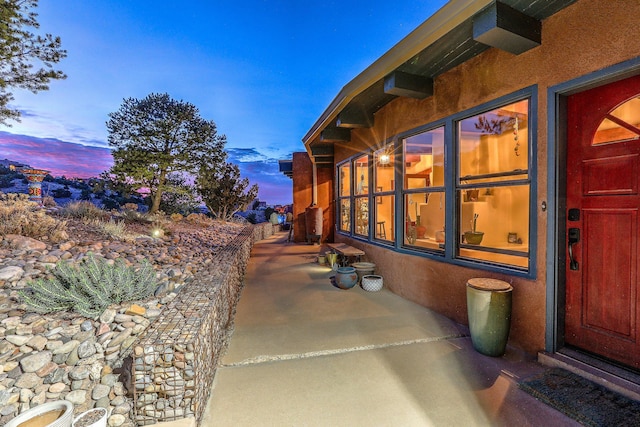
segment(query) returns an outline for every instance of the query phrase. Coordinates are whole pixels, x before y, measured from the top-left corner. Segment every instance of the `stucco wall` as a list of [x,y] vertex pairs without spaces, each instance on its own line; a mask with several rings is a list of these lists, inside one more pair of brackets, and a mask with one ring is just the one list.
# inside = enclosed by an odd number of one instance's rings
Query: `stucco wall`
[[[313,203],[312,194],[312,164],[310,158],[306,152],[293,153],[293,204],[294,226],[294,242],[306,242],[306,231],[305,210]],[[322,242],[331,241],[333,240],[335,209],[334,203],[333,168],[317,168],[317,205],[323,209],[323,223]]]
[[[375,114],[374,127],[367,129],[354,129],[350,144],[335,144],[335,157],[338,161],[378,145],[394,135],[476,106],[532,85],[538,84],[537,173],[537,206],[547,199],[547,88],[558,84],[640,56],[640,30],[636,17],[640,15],[640,3],[636,0],[581,0],[543,22],[542,45],[518,56],[495,49],[490,49],[477,57],[436,78],[434,84],[434,96],[421,100],[397,98]],[[456,266],[416,256],[399,254],[389,255],[389,250],[339,235],[335,239],[365,249],[368,259],[377,264],[379,272],[385,276],[385,284],[395,292],[463,323],[467,323],[465,284],[469,277],[496,277],[512,283],[514,287],[511,342],[530,352],[535,352],[544,348],[545,324],[545,275],[547,214],[538,208],[530,220],[537,221],[537,279],[530,280]]]

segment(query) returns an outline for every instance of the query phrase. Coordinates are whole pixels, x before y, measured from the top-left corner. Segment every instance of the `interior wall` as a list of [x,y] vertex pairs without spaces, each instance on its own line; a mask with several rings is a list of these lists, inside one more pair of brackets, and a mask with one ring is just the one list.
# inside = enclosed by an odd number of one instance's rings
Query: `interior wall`
[[[640,56],[640,28],[637,24],[637,18],[640,14],[640,3],[636,0],[580,0],[544,21],[542,27],[542,45],[517,56],[492,48],[473,59],[437,77],[434,82],[434,96],[422,100],[398,98],[385,106],[375,114],[374,127],[367,129],[353,129],[350,144],[335,144],[335,158],[337,162],[365,150],[375,148],[394,135],[474,107],[532,85],[538,86],[537,118],[537,140],[530,142],[537,145],[537,207],[547,200],[547,129],[549,125],[547,121],[547,88],[561,83]],[[450,317],[461,323],[467,323],[466,306],[466,281],[472,277],[491,277],[508,281],[514,286],[512,322],[510,342],[532,353],[544,349],[545,341],[546,237],[547,213],[539,209],[532,213],[531,221],[537,221],[537,278],[533,280],[452,265],[418,256],[395,253],[389,257],[389,249],[337,234],[336,239],[364,249],[369,260],[377,264],[378,270],[385,278],[385,285],[398,294]]]

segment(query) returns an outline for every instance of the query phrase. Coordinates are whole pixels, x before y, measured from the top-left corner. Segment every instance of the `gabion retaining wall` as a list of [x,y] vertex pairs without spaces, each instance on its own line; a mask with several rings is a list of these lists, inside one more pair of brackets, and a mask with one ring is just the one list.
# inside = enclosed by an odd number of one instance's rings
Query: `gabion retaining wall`
[[133,420],[138,425],[145,425],[191,417],[200,421],[207,402],[220,356],[224,353],[232,330],[236,307],[243,285],[243,279],[253,243],[271,236],[275,229],[269,222],[248,227],[230,244],[217,253],[215,265],[203,265],[195,281],[186,286],[132,346],[131,365],[131,387],[134,399]]

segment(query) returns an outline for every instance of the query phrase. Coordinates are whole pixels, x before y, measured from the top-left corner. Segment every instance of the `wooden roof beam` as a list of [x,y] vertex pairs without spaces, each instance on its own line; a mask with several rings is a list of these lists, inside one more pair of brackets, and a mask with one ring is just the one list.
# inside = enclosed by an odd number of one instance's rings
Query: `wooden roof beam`
[[372,115],[360,110],[352,110],[350,111],[344,110],[338,114],[336,122],[336,126],[340,128],[370,128],[373,124],[374,119]]
[[328,127],[321,131],[320,136],[320,142],[349,142],[351,139],[351,130],[348,128]]
[[384,93],[404,97],[423,99],[433,95],[433,79],[427,77],[399,71],[396,70],[384,77]]
[[477,14],[473,19],[473,37],[475,41],[518,55],[540,45],[541,43],[541,30],[542,26],[540,21],[521,12],[503,3],[496,1],[485,9]]

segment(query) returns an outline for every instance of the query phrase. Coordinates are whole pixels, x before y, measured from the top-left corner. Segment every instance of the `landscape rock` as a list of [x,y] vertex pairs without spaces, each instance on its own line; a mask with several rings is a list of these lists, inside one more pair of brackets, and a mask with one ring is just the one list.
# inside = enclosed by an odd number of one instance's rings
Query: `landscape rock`
[[[29,408],[53,400],[65,399],[73,403],[75,414],[94,406],[101,406],[110,409],[109,425],[113,427],[133,427],[135,423],[131,419],[134,402],[120,378],[119,369],[124,358],[130,354],[137,339],[162,312],[165,306],[175,300],[179,290],[210,269],[229,269],[228,265],[214,263],[211,254],[235,238],[243,226],[221,224],[214,227],[176,232],[162,239],[143,237],[131,243],[92,237],[88,240],[83,234],[69,233],[73,239],[57,243],[14,235],[0,237],[0,426]],[[88,319],[71,312],[40,314],[30,311],[18,297],[17,290],[28,285],[30,281],[50,277],[49,269],[63,259],[77,264],[90,250],[97,257],[126,260],[127,265],[136,265],[145,260],[150,261],[158,276],[158,287],[166,286],[162,296],[151,296],[145,301],[131,301],[111,305],[96,319]],[[183,362],[173,360],[188,370],[168,369],[157,373],[156,379],[169,378],[175,385],[152,384],[140,400],[161,403],[144,410],[151,414],[162,415],[165,407],[172,415],[185,415],[184,409],[170,406],[188,405],[194,393],[179,394],[179,387],[192,386],[193,371]],[[155,354],[147,354],[148,361],[153,364],[158,360],[169,365],[174,356],[166,353],[164,359]],[[171,404],[157,396],[160,392],[173,394]],[[151,375],[145,375],[144,381],[153,381]]]
[[8,266],[0,269],[0,280],[12,281],[16,281],[21,278],[25,271],[21,267],[17,266]]

